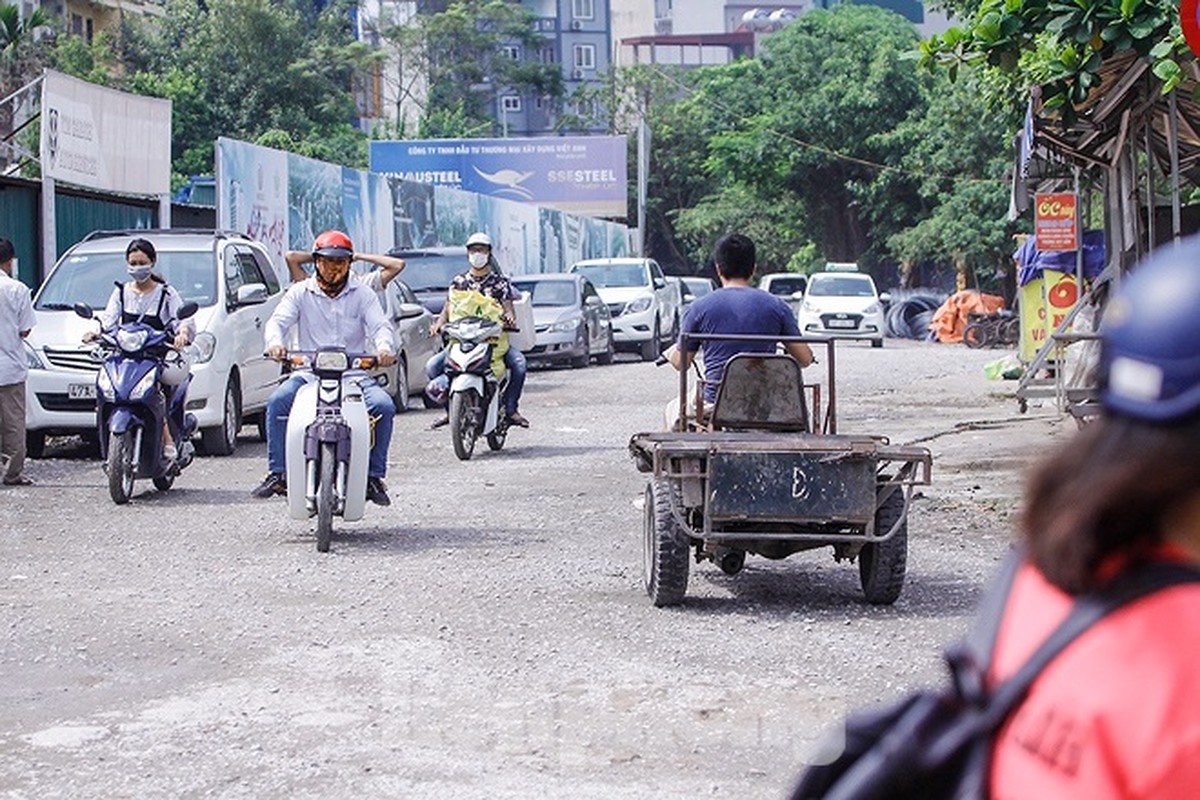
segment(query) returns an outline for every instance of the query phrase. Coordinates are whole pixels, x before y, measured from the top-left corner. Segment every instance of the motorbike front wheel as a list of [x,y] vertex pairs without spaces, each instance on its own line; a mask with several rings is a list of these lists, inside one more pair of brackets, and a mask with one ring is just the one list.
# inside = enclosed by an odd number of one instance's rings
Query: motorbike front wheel
[[455,454],[461,460],[469,460],[473,453],[478,434],[478,426],[480,398],[476,392],[469,390],[452,394],[450,399],[449,410],[450,428]]
[[337,460],[336,455],[336,445],[331,442],[324,442],[320,448],[320,465],[317,492],[317,551],[327,553],[330,547],[335,499],[335,481]]
[[133,432],[127,430],[120,434],[109,433],[107,464],[108,485],[111,498],[116,505],[127,504],[131,498],[134,484],[133,457]]

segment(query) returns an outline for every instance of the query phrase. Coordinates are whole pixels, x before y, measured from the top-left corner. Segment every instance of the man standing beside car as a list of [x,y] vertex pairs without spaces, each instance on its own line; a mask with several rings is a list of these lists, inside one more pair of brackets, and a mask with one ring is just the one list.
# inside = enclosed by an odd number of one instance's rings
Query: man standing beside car
[[[795,316],[784,301],[749,284],[756,267],[756,249],[752,240],[742,234],[732,233],[721,237],[714,248],[714,261],[722,288],[698,299],[688,308],[682,327],[683,334],[721,335],[801,336]],[[697,352],[702,350],[705,373],[705,404],[713,403],[727,362],[734,356],[743,353],[771,353],[776,350],[773,342],[711,340],[702,342],[690,342],[685,353],[677,346],[671,349],[668,359],[677,370],[688,369]],[[785,342],[784,349],[804,368],[815,361],[811,349],[804,342]]]
[[29,288],[12,277],[15,253],[13,242],[5,238],[0,238],[0,451],[3,455],[4,465],[2,483],[9,486],[28,486],[33,482],[22,474],[26,454],[25,403],[25,384],[29,363],[24,341],[34,326],[35,319]]

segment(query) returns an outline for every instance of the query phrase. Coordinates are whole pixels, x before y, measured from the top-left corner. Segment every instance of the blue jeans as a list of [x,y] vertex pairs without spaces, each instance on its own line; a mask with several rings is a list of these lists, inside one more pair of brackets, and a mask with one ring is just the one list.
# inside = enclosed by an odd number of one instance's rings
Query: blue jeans
[[[286,474],[285,448],[288,418],[298,390],[306,381],[307,373],[290,374],[269,397],[266,410],[267,422],[268,470],[272,473]],[[395,409],[393,400],[372,378],[364,377],[359,382],[368,414],[372,417],[378,417],[374,431],[374,444],[371,450],[369,464],[369,476],[382,478],[386,475],[387,455],[392,432]]]
[[[510,416],[517,413],[520,399],[527,373],[527,363],[523,353],[511,346],[504,357],[504,362],[510,374],[508,386],[504,397],[506,414]],[[444,375],[445,369],[446,350],[442,349],[429,360],[426,365],[426,375],[431,380],[438,380]]]

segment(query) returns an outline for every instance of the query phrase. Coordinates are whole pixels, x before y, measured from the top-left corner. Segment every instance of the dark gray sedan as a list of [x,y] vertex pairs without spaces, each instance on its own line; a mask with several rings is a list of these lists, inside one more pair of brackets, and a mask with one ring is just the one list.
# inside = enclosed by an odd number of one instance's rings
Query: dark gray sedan
[[599,364],[611,363],[614,351],[610,312],[589,280],[580,274],[556,274],[514,276],[513,283],[518,290],[530,293],[536,333],[535,348],[524,353],[528,361],[546,363],[569,363],[574,367],[586,367],[593,356]]

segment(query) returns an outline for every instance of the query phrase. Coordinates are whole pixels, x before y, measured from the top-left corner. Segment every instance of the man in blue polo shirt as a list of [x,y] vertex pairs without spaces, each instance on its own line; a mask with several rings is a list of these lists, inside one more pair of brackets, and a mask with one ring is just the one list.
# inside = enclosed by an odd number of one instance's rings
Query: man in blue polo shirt
[[[682,332],[690,334],[723,334],[801,336],[796,318],[784,300],[749,285],[756,266],[755,244],[743,234],[733,233],[722,237],[715,246],[714,261],[722,288],[701,298],[690,306],[683,322]],[[677,370],[688,369],[697,351],[702,351],[705,374],[705,401],[709,404],[715,401],[717,389],[729,358],[741,353],[774,353],[775,342],[715,341],[689,342],[686,353],[676,346],[668,357]],[[808,345],[801,342],[786,342],[783,348],[804,368],[815,359]]]

